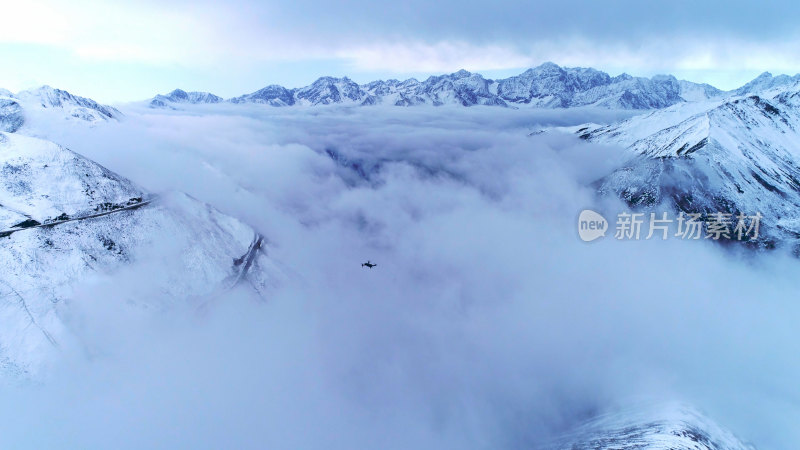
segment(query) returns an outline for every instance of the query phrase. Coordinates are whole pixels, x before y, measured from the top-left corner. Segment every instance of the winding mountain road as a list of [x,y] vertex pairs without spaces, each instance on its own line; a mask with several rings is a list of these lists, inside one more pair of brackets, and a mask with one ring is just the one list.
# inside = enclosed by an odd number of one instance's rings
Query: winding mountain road
[[63,220],[40,224],[22,228],[14,228],[0,232],[0,238],[9,236],[14,233],[39,228],[45,228],[72,222],[86,220],[105,216],[119,212],[133,210],[147,205],[158,199],[155,197],[134,204],[103,212],[79,217],[75,217]]
[[262,246],[264,238],[260,233],[257,232],[247,251],[243,256],[235,260],[234,265],[239,266],[241,264],[242,268],[234,281],[230,287],[234,287],[241,283],[245,278]]
[[[93,219],[125,211],[134,210],[150,204],[157,200],[159,197],[154,195],[146,200],[133,204],[107,211],[82,216],[25,227],[8,229],[4,231],[0,231],[0,238],[4,237],[8,237],[17,232],[34,229],[53,227],[67,223]],[[228,288],[228,290],[240,284],[246,277],[263,245],[264,237],[260,233],[256,233],[246,252],[241,257],[234,259],[234,267],[242,267],[234,276],[235,278]]]

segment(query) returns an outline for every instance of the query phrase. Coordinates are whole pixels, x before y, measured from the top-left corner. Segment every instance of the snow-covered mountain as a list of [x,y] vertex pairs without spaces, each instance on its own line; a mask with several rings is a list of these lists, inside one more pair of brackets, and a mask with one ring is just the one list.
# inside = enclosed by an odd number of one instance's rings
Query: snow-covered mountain
[[800,74],[792,76],[784,75],[773,76],[770,72],[764,72],[754,79],[741,87],[731,92],[736,95],[741,95],[758,94],[764,96],[773,96],[782,91],[793,89],[796,90],[800,87]]
[[0,379],[6,376],[32,377],[50,358],[62,339],[70,339],[61,316],[69,313],[69,300],[73,295],[73,288],[91,276],[113,273],[124,267],[138,264],[148,282],[136,284],[138,289],[146,289],[135,299],[125,299],[149,308],[167,306],[156,302],[189,300],[230,288],[243,281],[250,283],[259,291],[272,282],[269,260],[261,250],[263,239],[252,228],[184,194],[170,193],[157,196],[148,193],[130,181],[67,149],[49,141],[10,133],[0,133],[0,325]]
[[[273,106],[318,105],[369,105],[382,104],[400,106],[431,105],[435,106],[448,105],[470,106],[481,105],[508,107],[534,107],[561,108],[587,106],[621,109],[644,109],[661,108],[682,102],[713,98],[722,94],[712,86],[677,80],[671,76],[656,76],[652,78],[633,77],[625,74],[614,77],[598,70],[586,68],[564,68],[552,63],[546,63],[515,76],[498,80],[486,79],[482,75],[462,70],[454,73],[430,77],[424,81],[412,80],[379,80],[360,85],[348,78],[322,77],[307,87],[290,89],[277,85],[271,85],[252,93],[230,99],[232,103],[253,103]],[[154,107],[162,107],[163,100],[156,96]]]
[[74,95],[66,91],[47,86],[43,86],[37,89],[22,91],[11,97],[22,105],[23,109],[30,113],[39,110],[53,110],[58,111],[68,119],[94,123],[120,119],[124,115],[118,110],[110,106],[100,104],[91,99]]
[[291,106],[295,104],[294,89],[290,90],[278,85],[271,85],[252,93],[231,99],[230,102],[235,103],[247,103],[266,104],[272,106]]
[[[149,282],[136,284],[136,289],[146,289],[135,298],[121,300],[145,304],[148,308],[168,306],[154,302],[181,302],[214,294],[245,282],[260,292],[274,281],[273,276],[279,273],[263,253],[264,239],[250,227],[184,194],[174,193],[152,194],[123,177],[53,142],[35,137],[65,120],[93,124],[122,118],[120,111],[89,99],[45,86],[41,88],[14,94],[5,90],[0,93],[0,326],[0,383],[6,377],[35,377],[38,370],[47,363],[62,339],[71,339],[61,316],[69,313],[68,303],[74,295],[73,289],[94,275],[101,277],[138,264]],[[214,101],[212,96],[177,92],[170,93],[172,99],[185,102]]]
[[689,82],[679,82],[675,77],[662,75],[651,78],[635,77],[625,74],[613,77],[603,72],[589,68],[563,68],[551,63],[545,63],[538,67],[530,69],[519,75],[506,79],[497,81],[497,91],[500,98],[511,103],[545,107],[563,107],[596,106],[623,109],[646,109],[661,108],[689,100],[683,97],[684,93],[692,99],[697,97],[696,91],[706,92],[710,95],[716,95],[715,90]]
[[[230,98],[227,102],[238,104],[252,103],[279,107],[329,105],[366,106],[379,104],[401,106],[430,105],[436,106],[449,105],[467,106],[484,105],[518,108],[530,107],[545,108],[599,107],[612,109],[641,110],[661,109],[681,103],[706,101],[759,93],[768,97],[794,87],[800,89],[800,74],[793,76],[781,75],[773,77],[768,71],[734,91],[723,91],[708,84],[675,79],[672,75],[657,75],[650,78],[622,74],[613,77],[606,73],[592,68],[567,68],[548,62],[512,77],[494,80],[463,70],[454,73],[428,77],[424,82],[413,78],[402,81],[394,79],[373,81],[365,84],[359,84],[348,78],[322,77],[310,85],[300,88],[288,88],[278,85],[270,85],[252,93]],[[149,107],[177,109],[180,104],[221,103],[226,100],[205,92],[186,92],[178,89],[166,95],[158,95],[149,101]]]
[[657,406],[649,405],[631,407],[604,414],[591,420],[551,445],[547,450],[567,450],[654,449],[719,450],[755,450],[754,446],[744,443],[730,432],[724,429],[690,406],[677,404]]
[[[598,182],[599,192],[617,194],[633,207],[652,208],[662,204],[685,212],[712,214],[717,212],[752,215],[762,214],[760,244],[769,247],[781,241],[796,245],[800,236],[800,103],[800,91],[786,90],[768,98],[755,95],[729,97],[719,100],[678,104],[607,126],[583,126],[575,130],[581,138],[595,142],[622,145],[631,151],[631,159],[625,165]],[[773,93],[774,84],[765,82],[760,92]]]
[[158,95],[151,100],[149,104],[150,108],[157,108],[176,109],[174,104],[210,104],[222,102],[223,98],[207,92],[187,92],[180,89],[176,89],[165,95]]
[[346,77],[342,78],[322,77],[309,86],[298,89],[293,92],[296,104],[305,105],[321,105],[358,103],[363,102],[365,94],[361,89],[359,85]]

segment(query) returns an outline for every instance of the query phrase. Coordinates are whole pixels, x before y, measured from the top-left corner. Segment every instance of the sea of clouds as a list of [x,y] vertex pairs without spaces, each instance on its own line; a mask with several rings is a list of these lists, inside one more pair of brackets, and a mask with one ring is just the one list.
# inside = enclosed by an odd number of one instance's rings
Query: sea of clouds
[[[596,198],[590,184],[626,160],[623,149],[595,146],[563,133],[538,133],[542,128],[623,119],[627,113],[591,110],[531,111],[490,108],[282,108],[220,105],[168,112],[129,108],[124,122],[94,127],[41,123],[32,131],[62,144],[135,181],[151,192],[181,190],[254,227],[268,238],[267,254],[285,271],[284,280],[262,296],[242,288],[197,309],[194,301],[150,309],[141,304],[162,304],[157,297],[133,305],[125,301],[143,282],[147,259],[79,287],[62,316],[73,337],[42,379],[1,388],[0,441],[8,448],[535,448],[598,412],[634,401],[686,401],[760,448],[795,448],[800,440],[800,360],[794,346],[798,342],[797,261],[781,253],[748,254],[703,242],[659,241],[619,242],[610,237],[588,244],[578,240],[576,221],[580,210],[622,211],[619,201]],[[371,271],[359,265],[368,259],[379,265]]]

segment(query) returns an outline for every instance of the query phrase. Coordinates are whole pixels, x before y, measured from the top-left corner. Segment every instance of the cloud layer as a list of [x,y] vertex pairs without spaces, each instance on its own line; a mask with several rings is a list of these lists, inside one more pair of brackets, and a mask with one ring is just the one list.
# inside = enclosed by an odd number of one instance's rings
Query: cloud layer
[[[504,0],[491,5],[417,1],[388,3],[379,8],[360,0],[341,2],[334,7],[318,0],[263,2],[244,0],[233,2],[103,2],[48,0],[32,3],[13,3],[5,9],[10,19],[0,32],[0,55],[8,61],[0,85],[15,90],[46,83],[81,91],[102,101],[137,100],[174,87],[213,91],[225,96],[239,95],[273,83],[299,87],[322,75],[348,75],[364,83],[378,77],[439,74],[458,70],[495,71],[505,76],[546,61],[571,66],[593,66],[615,74],[625,71],[637,76],[668,72],[726,89],[737,87],[764,70],[794,74],[800,67],[797,56],[800,40],[789,11],[791,2],[772,2],[769,7],[753,8],[746,2],[727,3],[724,9],[712,2],[645,3],[625,0],[601,5],[586,0],[549,3]],[[127,92],[111,88],[122,79]]]
[[[291,276],[263,302],[243,290],[218,300],[201,313],[176,305],[154,312],[125,304],[116,277],[82,286],[65,317],[76,339],[41,386],[7,389],[0,410],[0,440],[11,446],[46,447],[67,442],[77,447],[398,448],[514,448],[539,444],[599,410],[636,399],[687,400],[764,448],[794,448],[800,437],[792,425],[800,418],[797,384],[800,366],[790,347],[796,340],[796,262],[776,253],[754,258],[696,242],[580,242],[575,227],[578,212],[587,206],[614,212],[621,204],[596,199],[587,184],[621,161],[621,150],[590,145],[568,136],[527,134],[543,126],[609,121],[617,116],[607,111],[501,111],[489,108],[280,109],[239,107],[128,115],[127,122],[89,130],[40,127],[40,132],[154,190],[181,189],[257,227],[271,241],[270,255]],[[373,271],[359,267],[367,258],[379,264]]]

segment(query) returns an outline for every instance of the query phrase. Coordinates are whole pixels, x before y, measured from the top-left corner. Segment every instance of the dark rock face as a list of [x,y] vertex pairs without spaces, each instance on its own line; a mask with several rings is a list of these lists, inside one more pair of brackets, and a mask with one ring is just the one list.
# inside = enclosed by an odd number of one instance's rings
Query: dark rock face
[[23,109],[16,101],[9,99],[0,99],[0,131],[7,132],[16,132],[24,123]]
[[598,193],[618,196],[633,209],[655,211],[669,210],[706,215],[718,213],[752,216],[757,213],[762,216],[757,243],[749,240],[747,244],[767,248],[785,244],[798,252],[797,239],[800,234],[800,148],[800,110],[794,105],[798,92],[782,92],[769,99],[754,95],[698,104],[682,104],[603,127],[583,127],[576,131],[579,137],[593,142],[622,145],[630,151],[630,158],[625,164],[596,182]]

